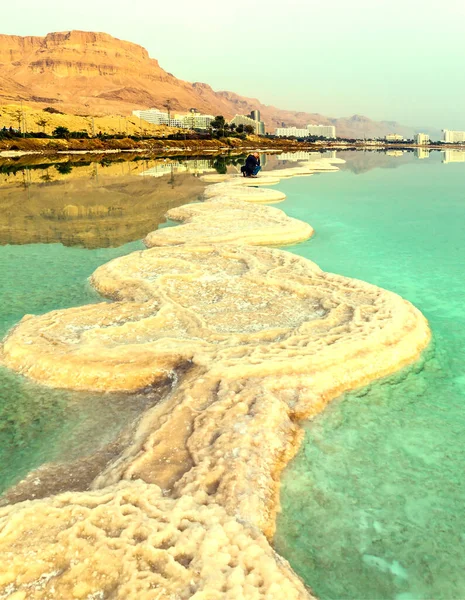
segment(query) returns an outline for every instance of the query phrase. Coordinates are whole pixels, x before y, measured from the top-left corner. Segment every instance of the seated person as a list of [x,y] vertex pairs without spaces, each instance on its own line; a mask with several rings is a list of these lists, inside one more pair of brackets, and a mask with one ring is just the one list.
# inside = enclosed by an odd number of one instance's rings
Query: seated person
[[240,169],[244,177],[256,177],[258,173],[261,170],[259,154],[260,153],[256,152],[251,154],[247,157],[245,165]]

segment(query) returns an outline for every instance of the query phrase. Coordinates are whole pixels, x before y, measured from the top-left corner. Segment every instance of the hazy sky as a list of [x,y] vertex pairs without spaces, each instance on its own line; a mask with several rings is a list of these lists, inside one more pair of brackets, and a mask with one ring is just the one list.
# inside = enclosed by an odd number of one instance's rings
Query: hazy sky
[[407,125],[465,129],[465,0],[256,0],[178,0],[174,3],[155,0],[80,0],[74,3],[63,0],[23,0],[8,3],[8,9],[1,12],[0,33],[24,35],[43,35],[49,32],[76,29],[100,31],[143,45],[161,66],[178,77],[191,81],[205,81],[217,90],[231,90],[283,108],[311,111],[337,117],[360,113],[375,119],[397,120]]

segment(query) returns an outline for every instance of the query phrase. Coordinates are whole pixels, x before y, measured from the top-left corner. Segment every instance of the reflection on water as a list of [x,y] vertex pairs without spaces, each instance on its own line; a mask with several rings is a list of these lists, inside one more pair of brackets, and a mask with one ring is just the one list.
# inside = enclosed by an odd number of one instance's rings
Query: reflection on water
[[[60,242],[67,246],[80,245],[88,248],[115,247],[142,237],[149,231],[156,229],[169,209],[197,198],[205,186],[195,175],[203,171],[193,165],[193,173],[188,172],[186,166],[178,163],[169,165],[148,160],[114,163],[103,165],[99,163],[83,164],[69,168],[68,172],[44,165],[33,169],[27,168],[14,172],[3,173],[0,177],[0,244],[19,244]],[[160,168],[169,169],[172,176],[159,178],[139,176]]]

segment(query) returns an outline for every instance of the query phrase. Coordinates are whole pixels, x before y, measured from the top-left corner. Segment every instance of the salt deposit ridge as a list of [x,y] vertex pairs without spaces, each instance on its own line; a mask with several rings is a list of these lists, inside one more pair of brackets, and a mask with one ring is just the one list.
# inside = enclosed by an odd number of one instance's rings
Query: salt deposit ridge
[[[223,177],[206,190],[206,202],[173,209],[168,216],[184,224],[147,234],[147,249],[113,260],[95,271],[91,282],[102,295],[115,301],[25,317],[9,334],[3,343],[2,360],[9,367],[47,385],[76,389],[129,392],[172,381],[170,394],[145,414],[130,445],[93,481],[90,491],[64,494],[41,500],[23,502],[0,509],[0,587],[0,598],[29,599],[49,598],[188,599],[303,599],[312,597],[288,565],[270,546],[279,500],[279,474],[298,449],[302,434],[298,421],[319,413],[328,402],[343,392],[393,372],[416,359],[431,339],[427,321],[415,307],[395,294],[363,282],[323,272],[315,263],[280,250],[263,247],[297,242],[312,236],[312,227],[262,203],[267,191],[244,193],[249,180]],[[317,161],[315,171],[338,170],[327,161]],[[309,175],[311,169],[305,165],[282,175]]]

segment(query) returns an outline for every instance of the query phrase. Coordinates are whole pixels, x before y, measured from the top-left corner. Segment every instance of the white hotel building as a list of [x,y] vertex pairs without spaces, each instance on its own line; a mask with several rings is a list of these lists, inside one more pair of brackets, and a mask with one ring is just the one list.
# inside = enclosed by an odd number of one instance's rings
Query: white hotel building
[[208,128],[215,117],[211,115],[205,115],[198,113],[190,113],[186,115],[175,114],[174,117],[169,117],[167,112],[165,112],[152,108],[154,109],[142,110],[136,110],[131,114],[149,123],[185,129],[208,129]]
[[334,139],[336,136],[336,131],[334,126],[318,125],[313,125],[309,124],[306,128],[286,127],[288,128],[277,128],[275,135],[279,137],[303,137],[303,138],[315,136],[320,137],[330,138]]
[[447,129],[443,130],[444,138],[443,142],[448,143],[456,143],[465,142],[465,131],[462,131],[446,130]]
[[430,139],[429,135],[423,133],[419,133],[415,135],[415,143],[418,145],[425,145],[429,143]]
[[319,136],[327,138],[336,138],[336,130],[334,126],[320,125],[315,125],[309,124],[307,126],[308,134],[311,136]]
[[241,125],[245,126],[249,125],[253,127],[257,135],[265,135],[265,123],[262,121],[260,121],[260,115],[259,111],[251,111],[255,118],[250,117],[252,116],[240,115],[236,114],[234,118],[229,123],[237,126]]
[[277,128],[275,135],[279,137],[308,137],[309,135],[308,130],[305,128],[287,127],[289,128]]

